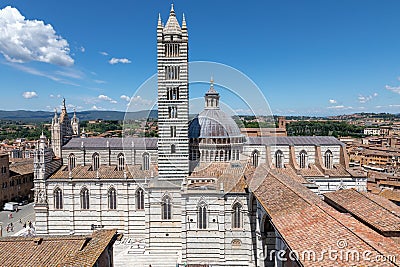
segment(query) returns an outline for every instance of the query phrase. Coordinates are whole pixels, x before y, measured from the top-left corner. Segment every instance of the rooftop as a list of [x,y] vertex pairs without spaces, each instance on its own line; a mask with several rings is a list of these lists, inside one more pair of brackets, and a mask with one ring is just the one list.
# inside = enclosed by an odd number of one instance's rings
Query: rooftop
[[371,194],[373,193],[361,193],[353,189],[348,189],[346,190],[342,190],[326,193],[324,195],[325,200],[333,206],[339,209],[349,213],[363,222],[364,222],[385,235],[391,235],[391,233],[396,232],[400,237],[400,206],[394,210],[388,209],[390,201],[383,198],[377,202],[376,197]]
[[248,137],[248,144],[259,145],[345,145],[334,137],[330,136],[278,136],[276,137]]
[[80,148],[83,146],[86,148],[102,148],[121,149],[125,149],[123,148],[129,149],[133,148],[138,149],[157,149],[157,138],[131,138],[133,137],[125,138],[102,138],[91,137],[87,138],[72,138],[67,144],[63,146],[63,149],[75,149]]
[[99,230],[87,236],[65,236],[9,237],[0,238],[0,261],[2,266],[53,266],[93,266],[109,244],[113,244],[118,237],[116,230]]
[[[345,250],[355,250],[361,254],[366,251],[371,252],[370,257],[396,255],[400,255],[400,248],[394,239],[385,236],[364,224],[349,214],[341,213],[326,203],[304,186],[289,177],[270,172],[262,165],[255,171],[253,179],[257,181],[254,177],[263,178],[261,183],[250,183],[254,193],[271,219],[271,223],[291,250],[301,254],[306,250],[315,252],[318,257],[316,261],[306,257],[300,259],[302,266],[376,266],[376,263],[369,261],[364,258],[343,260],[339,258],[334,261],[322,256],[324,250],[332,249],[339,250],[340,240],[345,242]],[[398,266],[389,260],[378,266]],[[369,209],[364,203],[360,203],[360,208]]]

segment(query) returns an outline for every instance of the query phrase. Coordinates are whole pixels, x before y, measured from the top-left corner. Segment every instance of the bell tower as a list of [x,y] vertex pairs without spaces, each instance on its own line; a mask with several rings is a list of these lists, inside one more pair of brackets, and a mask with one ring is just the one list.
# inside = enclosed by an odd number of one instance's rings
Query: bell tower
[[159,127],[158,150],[158,156],[159,176],[169,180],[186,178],[189,173],[189,155],[188,132],[188,38],[188,34],[184,14],[182,20],[182,27],[178,21],[172,4],[169,17],[164,27],[159,14],[157,29],[157,55],[158,77],[158,119]]

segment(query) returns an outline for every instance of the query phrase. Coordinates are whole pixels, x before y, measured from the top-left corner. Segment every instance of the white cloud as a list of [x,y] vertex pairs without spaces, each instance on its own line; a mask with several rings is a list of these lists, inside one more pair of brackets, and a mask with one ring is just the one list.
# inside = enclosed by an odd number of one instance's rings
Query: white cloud
[[391,86],[387,85],[385,87],[386,89],[395,93],[396,93],[400,94],[400,86],[396,87]]
[[62,71],[55,71],[56,74],[62,76],[75,79],[82,79],[84,75],[83,72],[70,69]]
[[8,6],[0,10],[0,52],[3,54],[7,61],[21,63],[31,61],[39,61],[64,66],[70,66],[74,64],[74,61],[69,54],[70,51],[68,42],[56,33],[51,25],[39,20],[28,20],[15,8]]
[[369,101],[378,96],[378,93],[374,93],[371,95],[366,96],[360,95],[358,97],[358,101],[361,103],[365,103]]
[[135,105],[148,105],[153,103],[153,101],[152,100],[144,99],[139,95],[138,95],[136,96],[135,96],[131,98],[130,99],[131,103],[133,103]]
[[103,96],[102,94],[98,96],[98,99],[101,100],[108,101],[113,104],[117,104],[117,101],[113,99],[108,96],[104,95]]
[[91,109],[94,110],[100,110],[103,108],[99,107],[95,106],[97,105],[93,105]]
[[332,99],[330,99],[329,102],[331,104],[335,104],[338,102],[336,100]]
[[85,48],[82,46],[81,45],[80,50],[83,54],[85,52]]
[[103,51],[99,52],[99,53],[104,56],[106,56],[110,55],[106,52]]
[[116,64],[120,63],[124,64],[128,64],[132,62],[129,59],[125,58],[112,58],[109,60],[109,64],[113,65]]
[[49,97],[52,98],[61,98],[61,95],[60,94],[54,95],[55,94],[50,94]]
[[101,100],[111,101],[112,99],[109,97],[105,95],[100,95],[97,97]]
[[326,107],[329,109],[344,110],[349,109],[353,109],[353,107],[349,106],[339,105],[334,106]]
[[129,102],[130,101],[130,97],[125,95],[121,95],[120,97],[121,99],[126,101]]
[[34,91],[25,91],[27,92],[23,92],[22,96],[26,99],[30,99],[33,98],[38,97],[38,94]]

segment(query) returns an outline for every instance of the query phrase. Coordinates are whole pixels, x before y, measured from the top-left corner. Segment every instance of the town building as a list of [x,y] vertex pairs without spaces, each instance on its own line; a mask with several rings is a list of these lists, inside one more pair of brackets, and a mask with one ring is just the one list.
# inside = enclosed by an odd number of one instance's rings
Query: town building
[[33,184],[34,176],[32,167],[33,163],[33,159],[10,159],[8,154],[0,154],[0,166],[1,170],[0,175],[0,182],[1,186],[0,193],[0,207],[3,207],[4,203],[12,201],[18,202],[24,200],[33,200]]
[[116,230],[109,230],[101,230],[95,231],[89,235],[83,236],[46,236],[24,237],[6,237],[0,238],[0,261],[2,266],[30,266],[34,267],[51,266],[69,267],[82,266],[93,266],[114,267],[113,256],[113,244],[122,237]]
[[260,200],[277,189],[258,194],[263,186],[269,183],[264,171],[285,177],[314,196],[314,200],[321,198],[316,195],[347,188],[355,188],[361,191],[366,190],[366,177],[350,171],[344,144],[333,137],[244,136],[233,119],[219,107],[220,95],[215,89],[212,81],[205,95],[205,109],[190,122],[188,118],[188,36],[185,17],[179,25],[173,6],[165,26],[159,16],[157,33],[159,138],[93,138],[82,135],[73,137],[73,132],[64,103],[60,119],[56,113],[52,124],[51,149],[47,144],[46,136],[42,135],[34,157],[36,230],[39,235],[55,235],[88,234],[97,228],[111,229],[116,228],[125,238],[114,245],[115,264],[119,266],[175,266],[179,264],[204,264],[208,262],[214,266],[271,266],[271,262],[260,260],[259,255],[271,238],[283,246],[274,227],[263,228],[270,207],[266,206],[264,214],[259,213],[263,204]]
[[364,135],[380,135],[381,133],[380,128],[365,128],[363,131]]

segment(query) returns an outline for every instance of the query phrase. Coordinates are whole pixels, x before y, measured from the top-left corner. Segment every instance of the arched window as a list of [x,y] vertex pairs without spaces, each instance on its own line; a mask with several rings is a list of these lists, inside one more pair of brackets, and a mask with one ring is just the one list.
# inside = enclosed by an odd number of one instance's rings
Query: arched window
[[144,210],[144,193],[143,189],[139,188],[136,192],[136,206],[137,210]]
[[327,150],[324,155],[324,158],[325,168],[330,169],[332,168],[333,164],[333,155],[331,151],[329,150]]
[[81,189],[80,195],[81,209],[85,210],[89,209],[89,190],[85,187]]
[[96,151],[92,156],[92,170],[94,171],[98,170],[99,166],[100,166],[100,158],[98,153]]
[[259,152],[256,150],[255,149],[252,153],[252,164],[254,167],[258,167],[259,161]]
[[148,153],[144,153],[142,157],[143,157],[143,170],[149,170],[150,166],[150,157]]
[[198,207],[198,228],[201,229],[206,229],[207,227],[207,208],[205,203],[200,203]]
[[171,154],[177,153],[176,152],[176,145],[175,144],[171,144]]
[[74,154],[72,152],[68,157],[68,167],[70,171],[76,167],[76,158]]
[[117,158],[118,160],[118,168],[117,166],[118,171],[120,171],[124,170],[125,166],[125,158],[123,153],[120,153]]
[[307,155],[306,151],[302,150],[299,155],[299,167],[302,168],[306,168],[307,164],[306,162],[307,156]]
[[61,189],[57,187],[58,188],[54,189],[54,207],[56,210],[60,210],[63,209],[63,200],[62,191]]
[[170,220],[171,218],[171,200],[169,196],[165,196],[162,201],[162,219],[165,220]]
[[276,151],[275,156],[275,164],[276,168],[283,168],[284,166],[284,156],[282,151],[281,150],[277,150],[279,151]]
[[108,191],[108,208],[111,210],[115,210],[117,205],[116,202],[117,201],[116,196],[116,192],[115,188],[111,187]]
[[242,218],[241,214],[242,206],[240,203],[235,203],[233,206],[232,223],[232,228],[241,228],[242,226]]

